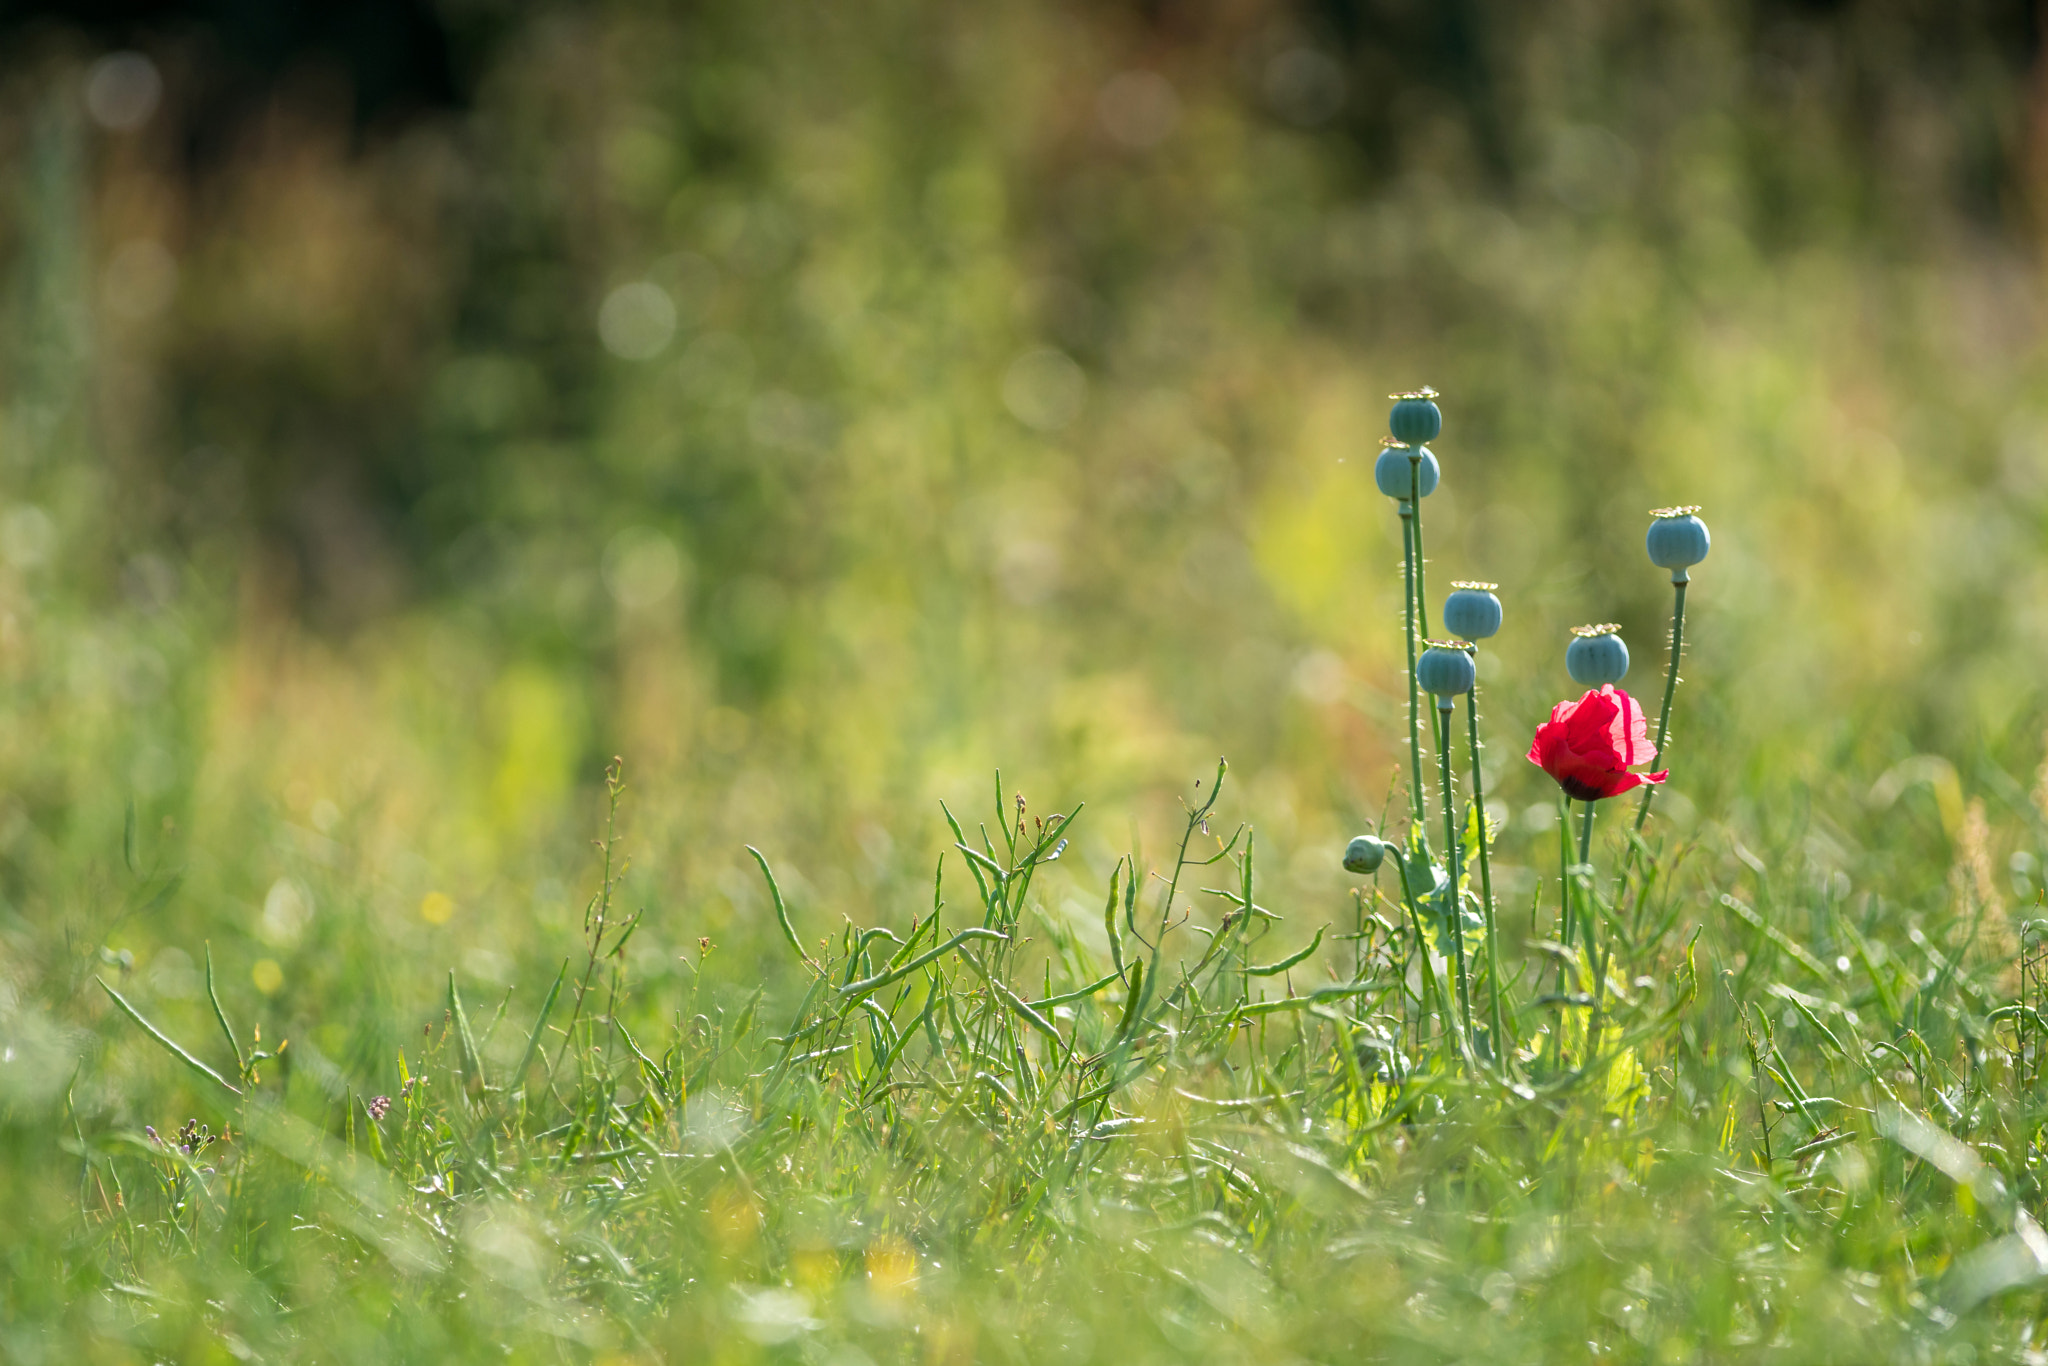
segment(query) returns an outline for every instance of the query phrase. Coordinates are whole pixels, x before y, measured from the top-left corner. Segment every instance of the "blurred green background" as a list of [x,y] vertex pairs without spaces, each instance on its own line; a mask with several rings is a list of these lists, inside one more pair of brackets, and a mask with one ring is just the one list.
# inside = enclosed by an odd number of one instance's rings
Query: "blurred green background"
[[[1533,724],[1570,691],[1561,651],[1573,623],[1624,622],[1644,696],[1656,695],[1669,588],[1641,551],[1649,507],[1700,502],[1717,539],[1696,579],[1667,813],[1723,855],[1745,809],[1932,775],[1936,799],[1905,808],[1930,842],[1954,833],[1965,787],[2025,808],[2039,754],[2048,635],[2048,397],[2040,271],[2048,150],[2037,9],[2017,3],[1023,3],[238,6],[16,7],[0,25],[0,974],[47,1028],[101,1009],[71,993],[108,964],[174,1025],[198,1020],[201,942],[317,1074],[366,1084],[391,1069],[390,1003],[433,1014],[441,971],[479,989],[545,980],[576,939],[603,762],[624,756],[639,976],[654,987],[701,935],[742,978],[780,950],[742,843],[775,859],[807,936],[928,906],[942,800],[979,817],[998,766],[1040,814],[1091,803],[1048,903],[1095,910],[1115,852],[1164,841],[1194,780],[1230,759],[1229,816],[1258,826],[1264,885],[1295,939],[1344,912],[1341,842],[1400,804],[1399,534],[1369,475],[1391,389],[1442,390],[1444,488],[1425,505],[1433,581],[1498,580],[1508,623],[1482,668],[1510,902],[1554,859],[1551,786],[1520,759]],[[81,1106],[122,1104],[112,1075]]]

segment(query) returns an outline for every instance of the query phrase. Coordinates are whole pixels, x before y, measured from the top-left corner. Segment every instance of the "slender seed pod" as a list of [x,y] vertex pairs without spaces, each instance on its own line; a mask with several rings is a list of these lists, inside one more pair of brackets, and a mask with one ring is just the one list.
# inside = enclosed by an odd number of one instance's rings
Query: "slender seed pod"
[[1442,420],[1440,411],[1434,401],[1437,392],[1427,387],[1419,390],[1390,395],[1394,402],[1389,421],[1389,428],[1395,440],[1406,445],[1415,445],[1434,439],[1441,431]]
[[1416,664],[1416,680],[1422,688],[1441,699],[1461,695],[1471,690],[1476,680],[1476,670],[1472,655],[1461,641],[1432,641]]
[[1673,583],[1685,583],[1689,577],[1686,571],[1706,558],[1711,547],[1711,537],[1707,525],[1696,515],[1700,509],[1694,506],[1652,510],[1653,521],[1646,535],[1646,548],[1653,565],[1671,570]]
[[[1411,490],[1411,447],[1397,444],[1384,445],[1375,463],[1374,476],[1376,485],[1383,494],[1405,503]],[[1422,447],[1419,474],[1421,495],[1426,498],[1434,491],[1440,479],[1440,470],[1436,457],[1426,447]]]
[[1444,626],[1456,636],[1469,642],[1492,637],[1500,628],[1502,621],[1502,607],[1494,592],[1498,585],[1478,582],[1453,582],[1454,591],[1446,600],[1443,611]]
[[1620,683],[1626,676],[1629,666],[1629,653],[1614,623],[1573,627],[1573,637],[1567,649],[1566,660],[1568,672],[1574,681],[1589,687]]
[[1371,835],[1359,835],[1350,841],[1344,854],[1343,867],[1350,872],[1367,875],[1375,873],[1384,860],[1387,849],[1385,842]]

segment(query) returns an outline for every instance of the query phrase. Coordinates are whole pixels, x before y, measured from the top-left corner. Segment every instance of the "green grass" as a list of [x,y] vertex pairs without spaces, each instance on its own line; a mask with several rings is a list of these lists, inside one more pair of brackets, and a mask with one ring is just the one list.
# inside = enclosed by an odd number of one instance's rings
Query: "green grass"
[[[165,105],[132,135],[86,120],[86,40],[53,29],[0,59],[0,1358],[12,1361],[1260,1361],[2026,1361],[2040,1343],[2041,985],[2031,966],[2047,839],[2047,416],[2029,52],[1995,17],[1897,5],[1685,5],[1648,24],[1638,4],[1414,6],[1226,6],[1197,21],[1175,7],[606,1],[501,20],[479,5],[471,104],[397,128],[353,126],[320,80],[250,137],[196,137],[183,57],[164,49]],[[1428,502],[1429,581],[1500,580],[1507,623],[1480,660],[1510,1067],[1467,1061],[1425,997],[1393,872],[1347,879],[1339,852],[1406,804],[1398,521],[1367,473],[1389,392],[1427,379],[1445,389],[1444,488]],[[1620,620],[1653,696],[1670,590],[1641,558],[1645,508],[1701,501],[1717,542],[1692,591],[1667,790],[1630,858],[1626,802],[1601,815],[1585,934],[1563,935],[1555,788],[1519,755],[1565,686],[1558,654],[1572,622]],[[599,319],[620,288],[676,308],[665,350],[609,349]],[[1344,71],[1346,103],[1314,123],[1284,89],[1322,56]],[[1145,90],[1172,129],[1136,146],[1108,113]],[[222,1141],[173,1154],[188,1119]]]
[[[461,989],[399,1003],[388,1113],[362,1077],[255,1035],[248,987],[207,974],[189,1034],[107,1007],[74,1074],[46,1071],[40,1097],[13,1090],[7,1112],[5,1349],[17,1360],[1550,1360],[1731,1361],[2022,1360],[2043,1308],[2048,1245],[2036,1224],[2042,1003],[2028,938],[2025,986],[1990,891],[1962,880],[1947,908],[1926,913],[1848,885],[1832,862],[1843,838],[1913,837],[1900,810],[1869,813],[1858,830],[1724,829],[1731,857],[1657,832],[1625,885],[1598,891],[1601,944],[1612,956],[1602,1024],[1533,991],[1515,1026],[1527,1046],[1507,1072],[1467,1065],[1421,1024],[1400,911],[1373,886],[1302,956],[1261,900],[1255,831],[1221,832],[1232,802],[1220,770],[1191,808],[1175,855],[1118,864],[1089,919],[1051,911],[1048,891],[1093,812],[1041,815],[997,786],[991,820],[954,823],[925,907],[885,924],[811,936],[760,863],[787,953],[771,976],[722,972],[716,947],[700,946],[659,986],[634,980],[619,835],[607,817],[581,954],[496,1001]],[[60,1035],[15,1003],[9,1067],[50,1067]],[[1591,985],[1582,961],[1533,938],[1508,961]],[[189,1155],[143,1136],[141,1113],[167,1138],[187,1110],[223,1137]],[[99,1076],[120,1090],[114,1106],[80,1107]],[[1554,880],[1538,893],[1537,923],[1554,921]]]

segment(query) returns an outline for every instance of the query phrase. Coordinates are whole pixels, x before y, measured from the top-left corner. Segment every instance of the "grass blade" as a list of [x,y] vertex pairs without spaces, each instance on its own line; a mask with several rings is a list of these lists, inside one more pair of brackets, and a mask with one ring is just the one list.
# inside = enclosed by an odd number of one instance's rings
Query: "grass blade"
[[209,1066],[190,1053],[158,1029],[118,992],[101,979],[93,978],[119,1007],[154,1040],[196,1072],[217,1084],[239,1098],[242,1092]]
[[762,853],[753,846],[749,845],[745,848],[753,857],[759,866],[770,892],[778,922],[787,940],[801,962],[816,969],[816,965],[804,949],[797,935],[787,910],[785,902],[767,861]]
[[206,947],[206,984],[208,996],[215,1017],[236,1059],[238,1077],[246,1075],[247,1064],[232,1028],[219,1001],[216,989],[213,963],[209,942]]
[[523,1085],[526,1074],[539,1050],[543,1030],[561,992],[570,960],[566,958],[553,985],[546,997],[530,1034],[529,1041],[518,1067],[507,1084],[510,1088]]

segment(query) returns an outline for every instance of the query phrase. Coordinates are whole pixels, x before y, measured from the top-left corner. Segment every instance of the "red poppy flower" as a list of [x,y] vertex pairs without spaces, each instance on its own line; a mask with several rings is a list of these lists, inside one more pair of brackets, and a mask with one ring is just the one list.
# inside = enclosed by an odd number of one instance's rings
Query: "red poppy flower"
[[1621,794],[1645,783],[1664,783],[1669,771],[1643,774],[1627,772],[1630,766],[1654,761],[1657,751],[1649,741],[1646,716],[1630,695],[1610,684],[1589,692],[1576,702],[1563,702],[1554,707],[1549,721],[1538,727],[1527,758],[1555,779],[1570,798],[1588,802]]

